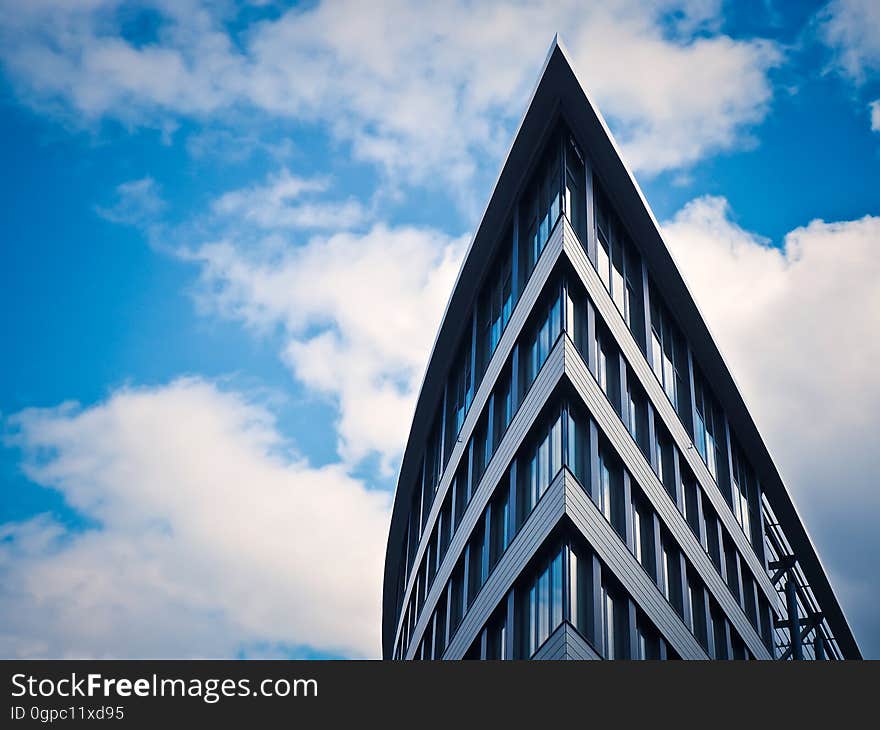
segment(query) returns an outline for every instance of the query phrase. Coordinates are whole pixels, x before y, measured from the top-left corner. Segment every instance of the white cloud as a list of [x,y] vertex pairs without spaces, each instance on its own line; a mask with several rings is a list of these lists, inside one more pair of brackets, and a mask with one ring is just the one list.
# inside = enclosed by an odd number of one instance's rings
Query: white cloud
[[832,0],[820,14],[820,37],[836,52],[835,63],[841,71],[858,83],[863,82],[869,72],[880,70],[880,6],[875,0]]
[[201,265],[199,301],[203,307],[262,331],[280,328],[284,342],[282,357],[303,384],[336,400],[339,408],[339,450],[345,462],[356,462],[376,451],[386,472],[402,451],[410,423],[414,401],[433,338],[459,266],[466,239],[450,237],[433,230],[377,224],[364,233],[339,233],[325,237],[316,236],[303,246],[292,246],[273,240],[266,245],[244,245],[231,239],[208,243],[179,254]]
[[[24,4],[3,0],[0,34],[4,46],[3,60],[13,77],[24,82],[23,92],[37,105],[59,99],[89,122],[106,115],[129,124],[156,124],[163,114],[205,114],[227,106],[242,84],[240,65],[243,59],[222,24],[227,17],[210,13],[198,0],[155,0],[132,6],[121,0],[89,0],[72,4],[59,0],[38,0]],[[149,43],[137,44],[125,38],[125,24],[140,10],[156,12],[162,20],[156,38]]]
[[[140,203],[158,190],[152,178],[119,185],[116,206],[98,211],[109,220],[140,225],[155,249],[198,265],[199,279],[193,290],[198,308],[205,314],[215,314],[241,323],[260,335],[278,335],[280,359],[309,391],[332,400],[337,408],[338,452],[349,467],[377,453],[383,474],[390,475],[404,446],[422,373],[467,243],[467,236],[452,237],[435,229],[375,222],[364,228],[373,214],[355,200],[337,201],[332,198],[334,183],[330,177],[303,177],[284,168],[256,184],[223,193],[208,203],[205,212],[180,225],[167,225],[159,215],[148,215]],[[335,231],[305,237],[308,231],[331,228]]]
[[870,102],[869,106],[871,123],[871,130],[874,131],[880,132],[880,99]]
[[359,656],[378,656],[382,562],[390,508],[389,493],[371,491],[336,465],[316,468],[291,452],[266,408],[247,397],[197,378],[184,378],[161,387],[117,390],[103,402],[84,409],[72,403],[49,409],[29,409],[10,418],[14,443],[24,450],[26,474],[36,483],[58,490],[89,526],[82,530],[67,527],[47,515],[0,526],[0,656],[232,656],[242,652],[286,651],[302,648]]
[[772,43],[761,41],[742,42],[723,36],[698,37],[687,42],[671,43],[658,32],[649,13],[633,11],[625,23],[612,13],[604,14],[597,9],[593,23],[585,23],[579,31],[572,31],[571,45],[586,86],[611,120],[616,135],[623,146],[626,159],[635,170],[651,173],[690,165],[708,154],[753,142],[743,131],[764,118],[773,92],[766,72],[781,61],[780,53]]
[[828,223],[818,220],[788,233],[781,249],[736,225],[724,198],[704,197],[691,202],[663,227],[668,241],[770,447],[847,607],[852,610],[857,635],[866,644],[880,645],[880,626],[876,619],[877,576],[873,558],[880,548],[872,518],[880,509],[876,481],[880,460],[875,438],[880,426],[880,382],[876,367],[880,354],[880,218],[867,216],[859,220]]
[[301,199],[307,194],[326,192],[331,184],[327,178],[306,178],[293,175],[286,168],[270,178],[266,184],[228,192],[213,202],[212,209],[217,215],[234,217],[239,221],[251,222],[263,228],[330,229],[342,230],[358,225],[365,220],[367,213],[359,201],[352,199],[340,202],[327,202]]
[[248,125],[236,119],[223,119],[227,126],[219,127],[207,127],[191,133],[186,137],[186,151],[192,159],[198,161],[220,161],[226,164],[241,164],[259,155],[277,162],[289,161],[297,150],[291,138],[287,137],[276,140],[264,130],[257,128],[245,129]]
[[114,223],[142,226],[148,225],[164,211],[166,204],[161,195],[160,188],[154,179],[149,176],[119,184],[116,189],[115,200],[112,205],[106,207],[100,206],[95,206],[95,212],[103,218]]
[[424,3],[402,0],[366,4],[352,0],[329,0],[308,8],[292,8],[275,19],[260,21],[233,39],[226,30],[233,11],[208,10],[195,1],[150,3],[163,18],[155,39],[140,46],[125,39],[117,0],[70,4],[45,0],[7,8],[0,25],[1,57],[23,96],[38,107],[53,104],[90,123],[108,117],[129,124],[164,125],[181,115],[214,122],[221,114],[246,107],[274,117],[318,123],[330,128],[336,138],[351,143],[356,158],[378,164],[392,180],[445,185],[458,198],[481,165],[493,169],[506,146],[553,33],[562,31],[590,88],[610,117],[634,167],[648,173],[688,165],[703,157],[748,141],[747,129],[763,118],[772,93],[766,72],[781,59],[778,50],[768,42],[736,40],[720,33],[721,5],[713,0],[657,0],[647,3],[625,0],[586,5],[580,2],[468,3]]

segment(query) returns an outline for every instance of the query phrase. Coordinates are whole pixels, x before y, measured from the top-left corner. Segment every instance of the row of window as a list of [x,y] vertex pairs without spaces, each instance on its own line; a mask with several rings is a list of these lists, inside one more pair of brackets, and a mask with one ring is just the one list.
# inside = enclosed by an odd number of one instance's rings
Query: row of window
[[[507,325],[519,294],[545,246],[560,216],[564,213],[586,241],[585,172],[583,156],[573,139],[561,128],[553,136],[529,186],[516,207],[518,211],[519,243],[515,243],[512,227],[503,237],[499,250],[477,298],[477,305],[471,318],[472,324],[463,335],[447,379],[444,398],[445,408],[431,430],[413,497],[407,543],[402,549],[406,567],[404,580],[408,577],[439,478],[455,445],[479,383]],[[546,353],[553,329],[559,322],[558,318],[548,323],[529,364],[533,375],[540,367],[539,362]]]
[[[501,376],[477,425],[456,478],[450,490],[420,566],[405,623],[411,632],[456,526],[515,411],[562,331],[573,333],[576,346],[592,360],[595,378],[684,516],[755,627],[759,628],[755,580],[744,567],[732,540],[724,532],[710,504],[662,424],[654,421],[652,408],[605,328],[597,321],[592,339],[587,340],[591,304],[585,293],[567,276],[552,277],[548,286]],[[591,484],[588,469],[587,431],[578,427],[571,408],[565,415],[554,420],[542,434],[529,463],[522,466],[523,491],[517,502],[526,515],[538,500],[561,465],[564,441],[569,469],[584,484]],[[597,453],[596,501],[599,508],[625,541],[628,509],[623,482],[629,478],[615,452],[603,445]],[[648,561],[652,548],[648,536],[653,524],[645,522],[646,506],[634,510],[633,521],[638,537],[634,544],[638,559]],[[469,573],[472,581],[487,574],[488,561]],[[515,370],[522,385],[518,394],[512,375]],[[654,445],[650,440],[649,421],[654,425]],[[657,579],[654,568],[648,570]]]
[[[576,425],[566,406],[558,406],[540,420],[496,487],[491,500],[477,522],[446,589],[438,605],[440,610],[446,611],[445,601],[450,601],[448,629],[453,634],[475,598],[518,531],[562,467],[563,429],[567,435]],[[411,601],[404,616],[403,629],[398,647],[401,654],[405,651],[421,608],[420,600]],[[440,525],[444,524],[444,519],[454,501],[454,496],[450,495],[441,512]],[[568,461],[575,460],[573,444]],[[440,552],[436,557],[442,562],[444,552]],[[423,571],[419,570],[417,581],[421,580]],[[440,544],[448,545],[448,541],[441,539]],[[428,546],[436,543],[433,536]],[[430,547],[426,557],[431,560]]]
[[[471,497],[523,398],[538,374],[563,330],[562,317],[562,286],[557,282],[549,290],[541,304],[533,313],[495,385],[484,410],[465,449],[458,469],[449,489],[418,569],[404,624],[406,631],[411,631],[430,588],[433,578],[442,562]],[[414,532],[414,526],[422,524],[415,507],[410,517],[410,545],[418,546],[418,537]],[[542,462],[540,466],[536,463],[534,476],[537,481],[546,478],[548,463]],[[398,599],[403,595],[408,577],[404,574],[399,577]],[[427,512],[430,508],[430,502],[422,504]]]
[[519,225],[520,237],[524,243],[520,251],[524,276],[528,276],[534,268],[560,216],[564,214],[582,241],[586,241],[586,180],[583,154],[571,135],[561,125],[551,138],[519,205]]
[[654,286],[649,289],[651,332],[651,366],[674,408],[683,420],[687,420],[689,407],[687,379],[688,375],[687,350],[683,337],[660,298]]
[[[689,368],[687,361],[687,345],[653,287],[651,291],[652,368],[682,422],[692,435],[694,445],[711,475],[719,486],[745,536],[755,548],[758,556],[762,558],[760,525],[753,517],[759,510],[760,497],[755,473],[732,433],[728,433],[724,416],[699,368],[695,364]],[[690,370],[693,380],[693,411],[689,395],[688,374]],[[728,463],[728,437],[730,458]]]
[[[720,574],[756,629],[762,633],[769,648],[769,618],[759,619],[759,609],[767,603],[757,592],[756,583],[696,479],[687,467],[666,429],[654,415],[653,409],[604,327],[597,321],[594,341],[585,344],[591,348],[596,380],[646,458],[651,464],[670,497],[679,508]],[[643,498],[633,496],[633,549],[639,561],[659,583],[670,601],[668,562],[664,547],[659,565],[663,576],[655,575],[655,549],[652,534],[651,509]],[[618,469],[607,467],[614,464],[614,455],[608,457],[599,449],[599,505],[606,517],[622,536],[625,525],[625,507],[619,498],[621,477]],[[752,532],[753,521],[749,515],[758,508],[755,502],[754,474],[738,449],[733,456],[736,471],[734,513],[751,543],[757,538]],[[572,309],[576,313],[584,309],[578,295],[574,289],[569,296],[576,302]],[[654,444],[649,443],[652,429]]]
[[[519,578],[510,593],[502,600],[464,655],[464,659],[528,659],[536,656],[558,628],[567,623],[582,636],[597,655],[606,659],[679,659],[678,655],[580,535],[562,533],[559,537],[551,538]],[[718,659],[748,659],[753,658],[742,640],[699,582],[688,575],[688,624],[708,655]],[[442,601],[433,615],[415,654],[416,659],[440,659],[454,634],[456,625],[447,621],[447,613],[451,612],[450,621],[459,620],[453,604],[461,594],[451,585],[447,601]]]
[[[519,293],[542,252],[560,215],[566,215],[583,243],[587,244],[585,199],[586,173],[582,154],[571,136],[562,129],[555,134],[518,207],[519,244],[516,256],[514,231],[508,231],[477,299],[472,324],[464,334],[447,381],[444,405],[430,430],[411,507],[407,537],[402,548],[402,570],[398,606],[410,574],[440,478],[456,442],[482,376],[510,318]],[[596,321],[592,336],[587,331],[587,317],[574,315],[575,299],[563,289],[561,296],[546,299],[529,347],[520,349],[519,363],[507,366],[506,391],[496,387],[489,416],[484,414],[458,469],[467,473],[467,486],[457,484],[457,500],[466,506],[472,485],[479,478],[525,390],[536,375],[567,319],[569,332],[583,353],[601,386],[667,487],[672,483],[672,441],[657,428],[651,445],[648,424],[650,405],[616,349],[615,343],[601,322]],[[726,458],[728,441],[725,420],[697,368],[689,366],[687,344],[654,287],[648,283],[651,364],[666,393],[693,438],[695,446],[725,494],[741,527],[760,555],[761,543],[759,521],[753,517],[761,498],[754,473],[731,437],[731,468]],[[591,260],[642,350],[647,352],[647,341],[642,262],[625,229],[597,182],[593,181],[597,250]],[[693,409],[690,383],[693,376]]]
[[483,372],[491,358],[510,317],[515,303],[511,264],[511,249],[505,246],[506,255],[500,257],[482,290],[477,308],[477,318],[465,334],[453,362],[445,389],[445,406],[437,415],[428,436],[412,497],[407,532],[403,547],[404,581],[408,578],[440,479],[457,441]]
[[[758,486],[753,470],[731,434],[731,468],[727,466],[727,435],[724,415],[696,364],[689,366],[687,343],[655,286],[649,282],[648,289],[651,354],[650,365],[671,403],[691,435],[695,446],[712,476],[719,485],[745,535],[761,555],[761,539],[752,532],[752,516],[760,502]],[[623,318],[643,352],[648,348],[645,333],[642,271],[641,260],[623,226],[598,184],[594,182],[596,213],[597,255],[593,263]],[[614,389],[616,382],[614,374],[606,375],[607,354],[604,343],[611,341],[609,335],[597,336],[598,352],[598,379],[603,388]],[[689,373],[693,374],[693,411],[691,407]],[[628,423],[637,427],[640,422],[631,417]],[[611,401],[616,404],[619,397],[615,394]]]
[[644,342],[644,317],[642,261],[626,231],[598,184],[594,183],[594,197],[596,213],[596,235],[597,245],[594,265],[604,285],[628,326],[638,342]]
[[[673,538],[662,527],[647,500],[633,484],[616,453],[604,439],[576,398],[555,399],[536,422],[498,485],[474,529],[437,607],[443,618],[432,617],[432,627],[440,620],[452,636],[504,552],[563,466],[573,474],[703,646],[709,651],[711,635],[702,629],[706,607],[711,606],[702,583],[687,563]],[[710,555],[755,628],[769,641],[770,608],[747,571],[741,570],[737,552],[706,504],[702,532],[715,536],[708,541]],[[405,653],[422,604],[414,598],[406,612],[397,649],[398,655]],[[442,537],[430,540],[427,561],[436,555],[433,546],[439,543],[438,567],[450,539]],[[446,525],[454,498],[451,494],[437,524]],[[686,492],[702,502],[695,480]],[[538,624],[533,637],[544,636],[543,624]],[[429,587],[434,572],[430,567],[425,573]],[[683,577],[687,574],[689,591],[686,597]],[[554,575],[551,567],[548,580]]]
[[[592,305],[580,289],[572,285],[565,294],[571,313],[568,322],[576,334],[575,343],[590,364],[597,382],[611,404],[628,429],[634,441],[652,466],[672,499],[690,521],[695,519],[697,526],[702,518],[696,515],[695,496],[690,497],[691,507],[688,511],[689,501],[678,495],[679,488],[687,495],[699,495],[700,504],[706,504],[707,516],[711,509],[695,478],[690,472],[667,431],[656,415],[642,388],[622,357],[606,328],[596,320],[593,339],[586,341],[579,320],[588,321],[591,317],[589,310]],[[733,480],[735,497],[732,501],[733,510],[749,541],[761,543],[752,530],[760,524],[750,516],[757,508],[757,492],[754,473],[742,456],[742,451],[736,448],[733,458],[735,476]],[[600,477],[600,495],[610,488],[604,472]],[[710,547],[705,538],[700,541],[709,552]],[[603,510],[614,511],[604,501]],[[699,537],[704,534],[696,527],[695,534]],[[731,547],[732,541],[726,534],[724,538]]]

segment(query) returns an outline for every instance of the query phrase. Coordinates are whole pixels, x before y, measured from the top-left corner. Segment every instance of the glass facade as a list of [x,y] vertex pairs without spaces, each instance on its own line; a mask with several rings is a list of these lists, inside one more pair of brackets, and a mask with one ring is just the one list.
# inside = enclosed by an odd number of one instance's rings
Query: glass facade
[[617,216],[598,183],[593,183],[596,185],[594,199],[596,215],[596,226],[597,248],[596,268],[605,287],[609,292],[622,317],[644,351],[644,336],[642,267],[641,260],[622,223]]
[[597,325],[595,343],[596,380],[604,393],[615,409],[619,409],[621,397],[620,390],[620,370],[619,365],[620,361],[618,351],[610,335],[604,326]]
[[686,396],[688,388],[686,381],[687,367],[687,357],[684,341],[656,289],[652,285],[650,298],[651,344],[651,366],[656,376],[661,383],[666,394],[676,411],[681,415],[689,402]]
[[547,149],[520,205],[520,227],[524,236],[525,272],[530,273],[534,268],[561,213],[561,201],[562,181],[560,175],[560,150],[558,141],[554,139]]
[[561,292],[553,291],[553,295],[539,312],[540,316],[532,326],[532,331],[525,344],[523,355],[524,359],[523,386],[528,388],[535,379],[562,331],[562,307]]
[[[484,292],[479,304],[480,362],[480,369],[483,373],[498,344],[512,313],[513,307],[512,246],[508,241],[492,269],[492,273],[484,288]],[[509,239],[511,234],[507,234],[506,239]]]
[[529,451],[524,463],[523,498],[523,504],[527,513],[533,508],[549,486],[552,478],[562,466],[562,417],[560,413],[549,425],[546,429],[541,431],[535,444]]
[[706,464],[710,473],[715,480],[719,481],[719,471],[724,463],[722,451],[725,435],[723,419],[705,380],[696,368],[693,374],[694,388],[694,424],[693,433],[695,446]]
[[[395,616],[392,656],[432,659],[453,656],[500,659],[553,655],[555,632],[570,630],[582,643],[582,655],[614,659],[668,659],[698,653],[711,658],[839,658],[843,656],[775,517],[748,452],[741,445],[638,245],[571,131],[560,120],[534,164],[499,238],[461,328],[420,453],[416,479],[405,492],[409,504],[401,543],[389,552],[399,563],[391,608]],[[593,537],[561,522],[531,553],[510,585],[496,585],[511,569],[500,570],[516,541],[527,538],[526,524],[543,518],[536,509],[564,470],[627,549],[634,568],[668,606],[665,614],[633,586],[633,568],[600,557]],[[519,317],[520,300],[562,219],[599,277],[591,280],[565,256],[540,269],[546,280]],[[545,365],[567,341],[578,362],[565,355],[564,376],[542,374]],[[603,319],[599,301],[612,303],[625,327]],[[785,607],[806,627],[795,631],[783,629]],[[670,616],[686,627],[692,646],[670,630]],[[620,423],[610,429],[603,412],[610,407]],[[673,405],[673,421],[661,406],[656,393]],[[520,416],[530,398],[538,404]],[[513,338],[503,337],[516,320]],[[658,498],[675,507],[659,509]],[[494,382],[482,383],[491,370]]]
[[754,473],[738,446],[732,444],[731,455],[732,470],[731,479],[731,506],[735,516],[749,542],[754,543],[753,527],[758,521],[753,517],[758,508],[755,502],[755,486],[756,482]]
[[529,584],[527,591],[527,604],[525,629],[528,645],[528,656],[532,656],[563,621],[563,554],[561,549],[551,557]]
[[455,365],[450,375],[447,389],[446,438],[446,457],[448,458],[460,432],[474,395],[475,386],[473,375],[472,345],[470,337],[466,337],[460,348],[455,361]]
[[599,449],[598,466],[599,481],[598,506],[605,518],[610,522],[617,532],[625,537],[626,521],[623,488],[623,469],[617,456],[606,445],[601,445]]

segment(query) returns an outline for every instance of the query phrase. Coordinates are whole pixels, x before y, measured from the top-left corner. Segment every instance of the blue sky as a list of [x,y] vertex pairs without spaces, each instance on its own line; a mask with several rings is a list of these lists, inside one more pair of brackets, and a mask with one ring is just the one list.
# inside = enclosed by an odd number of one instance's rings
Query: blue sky
[[0,9],[0,147],[3,161],[0,359],[0,654],[7,656],[373,656],[378,652],[381,569],[393,481],[428,351],[463,253],[554,33],[559,31],[632,166],[793,494],[867,655],[880,655],[876,530],[880,379],[874,366],[880,356],[880,6],[870,1],[814,2],[616,1],[585,11],[578,3],[452,4],[440,9],[417,3],[230,3],[94,1],[74,4],[48,0]]

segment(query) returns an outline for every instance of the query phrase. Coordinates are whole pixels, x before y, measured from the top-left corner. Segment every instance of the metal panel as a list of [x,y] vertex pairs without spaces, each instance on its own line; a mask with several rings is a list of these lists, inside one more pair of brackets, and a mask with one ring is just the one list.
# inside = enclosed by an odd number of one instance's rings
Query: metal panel
[[[413,568],[401,600],[401,606],[406,606],[410,597],[418,568],[423,558],[427,542],[425,538],[431,535],[452,482],[480,416],[487,403],[498,378],[524,328],[525,323],[535,306],[561,254],[563,237],[562,226],[557,225],[544,249],[489,363],[466,416],[457,442],[444,469],[413,563]],[[395,642],[399,633],[403,615],[402,610],[400,615],[393,617]],[[395,573],[395,579],[399,580],[399,573]],[[387,562],[393,553],[386,555]],[[457,528],[456,535],[461,531]],[[448,552],[452,550],[451,543]]]
[[567,622],[562,622],[535,654],[532,659],[537,661],[546,660],[602,660],[602,658],[577,631],[574,627]]
[[595,306],[610,331],[622,353],[644,389],[656,413],[661,417],[675,444],[718,514],[728,533],[745,559],[766,597],[778,610],[782,610],[778,596],[751,545],[744,535],[719,487],[694,447],[690,437],[643,354],[593,267],[589,263],[573,231],[566,223],[564,250]]
[[[563,338],[559,338],[513,419],[482,477],[462,518],[428,594],[411,637],[407,657],[414,652],[418,641],[434,609],[434,605],[448,580],[475,526],[514,456],[561,378],[563,371]],[[402,615],[398,624],[398,633],[402,624]],[[497,565],[493,574],[499,569]]]
[[[665,526],[669,530],[689,562],[699,574],[730,618],[734,622],[750,649],[759,658],[769,658],[767,651],[757,633],[750,623],[688,525],[685,519],[672,503],[664,487],[633,440],[595,380],[572,342],[566,339],[565,366],[566,374],[576,389],[603,433],[618,453],[631,477],[635,480]],[[617,541],[626,549],[618,536]]]
[[563,624],[566,636],[566,658],[572,660],[601,660],[602,658],[588,642],[572,627],[567,624]]
[[[463,551],[477,520],[482,514],[502,476],[559,380],[564,370],[579,391],[591,413],[622,458],[630,474],[635,478],[665,524],[708,585],[713,584],[713,594],[726,611],[734,606],[741,611],[702,548],[687,550],[682,543],[696,540],[683,517],[671,503],[665,490],[589,372],[581,356],[565,334],[554,347],[547,361],[526,396],[477,487],[435,578],[412,633],[406,657],[411,658],[432,615],[437,601]],[[467,438],[457,445],[444,474],[420,544],[406,596],[408,600],[417,569],[455,471],[454,462],[466,445]],[[542,256],[541,288],[531,279],[522,302],[528,297],[531,309],[539,296],[561,252],[562,231],[571,230],[564,224],[557,227],[555,235],[560,243],[549,256]],[[466,622],[474,623],[473,632],[479,631],[504,594],[491,597],[489,606],[482,611],[475,611],[477,604],[473,604],[452,643],[457,645]],[[671,627],[662,623],[654,612],[638,601],[640,606],[683,657],[689,656],[686,640],[674,639]],[[680,630],[693,638],[612,528],[608,525],[621,549],[634,561],[640,574],[648,581],[677,620]],[[761,657],[767,651],[743,615],[748,631],[734,620],[742,636],[754,635],[745,641],[755,655]],[[462,430],[472,432],[479,417],[475,399]],[[488,372],[479,390],[479,398],[485,404],[491,391]],[[496,363],[493,356],[493,373],[496,380],[503,363]],[[525,314],[515,327],[517,335],[521,332],[525,319]],[[475,635],[459,649],[463,656]],[[520,570],[532,555],[525,553]],[[454,656],[454,650],[450,644],[446,656]],[[513,345],[512,337],[505,347],[509,351]],[[481,601],[486,590],[485,585],[477,600]],[[402,613],[397,622],[399,632],[403,617]],[[519,573],[509,576],[511,585]],[[513,333],[509,327],[504,336]]]
[[445,659],[457,659],[462,657],[492,614],[499,602],[504,598],[535,553],[543,544],[564,513],[564,472],[560,472],[535,507],[489,577],[458,629],[444,655]]
[[707,659],[705,652],[649,576],[621,540],[618,534],[571,474],[565,471],[565,503],[566,513],[591,546],[603,564],[603,568],[610,570],[662,635],[684,659]]
[[546,660],[563,660],[567,658],[567,624],[561,623],[533,656],[532,659],[537,661]]

